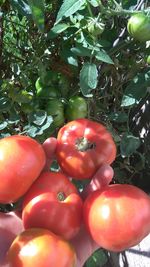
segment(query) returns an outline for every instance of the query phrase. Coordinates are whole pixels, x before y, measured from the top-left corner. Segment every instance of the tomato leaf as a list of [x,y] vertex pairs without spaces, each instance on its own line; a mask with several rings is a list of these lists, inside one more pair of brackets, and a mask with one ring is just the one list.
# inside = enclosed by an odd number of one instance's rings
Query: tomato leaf
[[58,37],[56,36],[66,30],[69,26],[69,25],[65,23],[61,23],[56,25],[48,32],[47,37],[47,39],[52,39],[56,37]]
[[114,63],[110,57],[106,52],[107,51],[102,50],[100,51],[98,51],[95,55],[96,59],[109,64],[114,64]]
[[44,31],[44,27],[45,15],[44,17],[45,9],[45,5],[44,0],[28,0],[28,2],[30,6],[32,13],[33,18],[39,30],[43,33]]
[[121,156],[123,157],[127,157],[131,155],[138,149],[141,144],[141,142],[139,138],[134,136],[130,133],[125,133],[122,138],[121,141],[120,146]]
[[30,7],[25,1],[21,0],[10,0],[10,3],[13,8],[17,10],[19,14],[25,16],[29,18],[31,17],[31,11]]
[[25,133],[29,135],[29,136],[34,138],[35,137],[38,135],[42,135],[44,131],[48,128],[49,128],[53,121],[52,116],[47,116],[47,117],[43,124],[41,125],[33,124],[29,124],[25,126],[23,130],[24,130]]
[[10,110],[10,108],[12,105],[9,98],[5,97],[1,97],[0,100],[0,111],[6,111]]
[[86,95],[90,94],[91,90],[96,88],[98,80],[97,81],[98,73],[97,68],[95,64],[93,63],[86,62],[83,66],[80,73],[80,84],[81,90],[83,94],[83,95],[87,96]]
[[75,13],[76,12],[81,8],[81,6],[85,4],[87,2],[84,0],[64,0],[64,1],[57,15],[56,22],[57,23],[61,21],[64,17],[68,17]]
[[140,73],[135,76],[133,80],[132,80],[126,88],[123,96],[121,106],[123,107],[127,107],[136,104],[138,104],[141,99],[142,98],[146,95],[147,91],[147,88],[150,82],[150,71],[149,71],[145,73]]
[[97,0],[88,0],[89,3],[94,7],[98,7],[99,5],[99,1]]
[[80,45],[76,45],[78,46],[71,48],[71,50],[75,55],[83,57],[84,56],[90,57],[91,55],[91,50],[87,48]]
[[47,113],[43,110],[39,110],[39,111],[31,113],[30,112],[29,118],[29,122],[32,123],[33,123],[39,126],[43,124],[45,121],[47,117]]
[[95,252],[93,254],[87,261],[86,263],[86,267],[95,267],[99,266],[100,267],[107,263],[108,258],[107,257],[105,253],[104,254],[103,250],[100,249]]
[[3,121],[0,121],[0,130],[2,130],[6,128],[8,123],[5,121],[1,122]]
[[112,112],[114,113],[110,113],[108,116],[109,120],[112,121],[119,123],[122,123],[127,122],[128,118],[128,115],[124,112]]

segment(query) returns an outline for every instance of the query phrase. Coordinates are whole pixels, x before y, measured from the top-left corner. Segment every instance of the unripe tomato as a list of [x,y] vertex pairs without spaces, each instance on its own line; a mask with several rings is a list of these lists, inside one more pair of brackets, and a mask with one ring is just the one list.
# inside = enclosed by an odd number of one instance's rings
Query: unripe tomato
[[132,185],[122,184],[115,184],[107,187],[103,190],[98,190],[90,194],[85,201],[84,206],[84,219],[85,225],[88,231],[97,244],[102,247],[108,250],[119,252],[127,249],[139,243],[145,237],[150,233],[150,198],[145,192],[138,188]]
[[56,98],[60,96],[60,93],[58,89],[51,86],[45,85],[41,82],[41,78],[38,78],[35,84],[36,91],[36,95],[41,98],[46,98],[44,99],[51,98]]
[[88,18],[88,23],[87,27],[90,34],[94,35],[92,36],[97,36],[102,34],[105,28],[105,24],[100,21],[99,22],[97,18],[90,18],[89,20]]
[[27,136],[16,135],[12,136],[6,137],[0,140],[0,203],[9,203],[17,201],[21,196],[23,196],[32,184],[37,178],[42,170],[46,162],[45,152],[40,144],[35,140]]
[[149,64],[150,66],[150,54],[147,58],[147,64]]
[[64,105],[61,100],[57,99],[51,99],[49,100],[48,101],[46,107],[47,114],[52,116],[53,118],[53,123],[55,127],[59,127],[63,125],[65,121],[64,114]]
[[82,97],[78,96],[74,96],[70,98],[66,107],[65,113],[66,117],[66,119],[70,121],[73,120],[81,118],[85,118],[87,115],[87,104],[86,100]]
[[39,228],[33,228],[27,230],[23,232],[15,238],[7,253],[7,258],[9,266],[14,267],[34,267],[32,266],[41,267],[51,267],[49,266],[58,267],[76,267],[76,255],[74,249],[71,244],[66,241],[60,237],[49,231],[45,229]]
[[145,42],[149,40],[150,40],[150,16],[143,14],[145,13],[139,13],[141,14],[136,14],[130,17],[130,19],[128,21],[127,28],[130,35],[137,40],[141,42]]

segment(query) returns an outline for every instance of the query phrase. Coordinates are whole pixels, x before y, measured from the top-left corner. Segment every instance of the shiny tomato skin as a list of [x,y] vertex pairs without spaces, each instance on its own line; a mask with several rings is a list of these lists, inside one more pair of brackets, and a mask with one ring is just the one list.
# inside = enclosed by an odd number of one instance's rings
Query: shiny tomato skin
[[59,172],[43,172],[40,176],[31,187],[27,193],[24,198],[22,218],[25,229],[33,227],[38,227],[47,229],[59,235],[68,240],[74,237],[78,232],[80,228],[82,221],[83,203],[78,193],[76,188],[68,178],[63,174]]
[[89,119],[82,118],[70,122],[63,126],[58,132],[57,141],[56,156],[59,164],[64,173],[75,179],[86,179],[90,178],[94,175],[101,165],[105,163],[110,164],[113,162],[116,156],[116,146],[111,135],[105,127],[100,123],[89,120]]
[[26,230],[16,237],[8,251],[7,255],[7,259],[10,267],[34,267],[32,266],[41,267],[48,267],[52,266],[59,267],[75,267],[76,259],[76,255],[74,250],[72,246],[66,241],[58,236],[47,230],[38,228],[34,228]]
[[129,21],[128,19],[127,28],[129,33],[132,37],[141,42],[145,42],[149,40],[150,40],[150,16],[147,15],[143,13],[139,13],[141,14],[136,14],[130,17]]
[[0,203],[9,203],[14,202],[24,195],[32,184],[37,178],[41,172],[46,162],[46,156],[41,144],[40,144],[35,140],[27,136],[14,135],[12,136],[6,137],[0,140],[0,199]]
[[109,186],[102,191],[98,190],[93,193],[85,200],[84,207],[84,219],[85,225],[88,231],[97,244],[104,248],[108,250],[117,252],[122,251],[140,243],[140,241],[150,233],[150,198],[145,192],[138,188],[132,185],[122,184],[115,184]]
[[74,96],[70,98],[66,107],[65,114],[67,120],[70,121],[80,118],[84,118],[86,117],[88,112],[88,108],[87,104],[86,99],[80,96]]

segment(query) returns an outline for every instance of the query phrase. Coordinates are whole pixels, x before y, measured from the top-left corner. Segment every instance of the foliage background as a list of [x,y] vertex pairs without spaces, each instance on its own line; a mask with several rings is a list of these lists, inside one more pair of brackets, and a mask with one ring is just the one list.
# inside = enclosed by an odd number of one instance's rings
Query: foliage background
[[[150,53],[150,41],[141,43],[135,40],[127,33],[127,22],[132,14],[144,11],[149,17],[150,5],[146,0],[119,1],[111,0],[72,0],[68,1],[28,0],[0,0],[0,138],[14,134],[26,134],[42,142],[49,136],[57,136],[58,128],[68,121],[65,112],[70,97],[77,95],[84,97],[88,106],[87,118],[103,123],[112,134],[117,145],[118,152],[116,161],[113,165],[115,173],[114,182],[135,184],[150,193],[150,144],[149,140],[150,110],[149,102],[150,82],[150,66],[146,60]],[[63,107],[60,111],[61,115],[61,122],[57,125],[54,120],[57,115],[57,106],[49,112],[49,103],[54,97],[62,103]],[[107,260],[102,250],[101,253],[97,253],[87,262],[85,266],[96,266],[100,261],[102,266]],[[38,95],[35,84],[39,76],[44,86],[44,95]],[[79,182],[78,187],[83,186]],[[6,210],[11,209],[7,205]]]

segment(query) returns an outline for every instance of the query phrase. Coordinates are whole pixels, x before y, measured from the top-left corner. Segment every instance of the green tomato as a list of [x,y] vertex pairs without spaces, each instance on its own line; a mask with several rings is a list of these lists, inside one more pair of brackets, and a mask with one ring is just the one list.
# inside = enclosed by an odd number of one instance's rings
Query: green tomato
[[87,115],[88,109],[86,100],[82,97],[78,96],[74,96],[70,98],[66,107],[65,115],[68,121],[69,119],[69,121],[74,120],[80,118],[85,118]]
[[128,19],[127,27],[129,34],[135,39],[141,42],[145,42],[149,40],[150,40],[150,17],[147,16],[143,13],[139,13],[141,14],[136,14],[130,17],[129,21]]
[[148,56],[146,62],[147,60],[147,64],[149,64],[150,66],[150,55]]
[[53,124],[55,127],[59,127],[63,125],[65,121],[64,114],[64,105],[61,100],[57,99],[50,99],[52,100],[48,100],[46,107],[47,114],[52,116],[53,118]]
[[87,26],[88,32],[94,36],[97,36],[102,34],[105,28],[105,24],[100,21],[97,20],[97,18],[91,18],[88,20],[88,24]]
[[56,98],[60,96],[60,93],[58,89],[53,87],[43,85],[42,81],[41,83],[41,78],[39,77],[36,81],[35,85],[36,91],[36,95],[41,98]]

